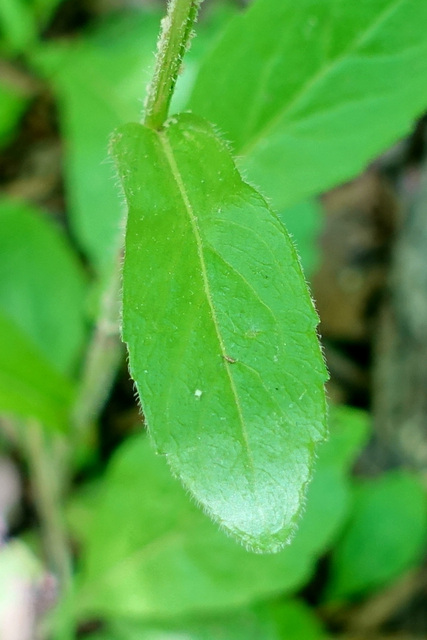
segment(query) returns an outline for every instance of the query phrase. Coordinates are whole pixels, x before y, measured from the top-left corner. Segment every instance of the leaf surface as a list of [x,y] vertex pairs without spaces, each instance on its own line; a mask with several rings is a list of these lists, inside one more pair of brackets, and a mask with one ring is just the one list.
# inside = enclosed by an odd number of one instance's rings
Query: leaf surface
[[370,160],[401,136],[406,134],[427,104],[427,40],[424,33],[427,20],[427,3],[416,0],[362,0],[358,2],[343,0],[302,0],[297,3],[287,0],[255,0],[246,11],[233,20],[201,68],[190,103],[190,108],[219,126],[242,159],[242,166],[250,179],[272,198],[275,206],[280,209],[347,179],[362,170]]
[[216,136],[211,125],[189,114],[182,114],[159,133],[134,123],[117,132],[113,148],[129,207],[123,287],[123,335],[129,349],[131,373],[137,385],[147,423],[158,450],[166,455],[170,466],[209,514],[249,547],[259,551],[275,551],[288,541],[294,530],[312,468],[314,445],[325,436],[325,400],[323,386],[326,374],[316,334],[317,317],[293,246],[284,228],[262,197],[242,180],[224,143]]

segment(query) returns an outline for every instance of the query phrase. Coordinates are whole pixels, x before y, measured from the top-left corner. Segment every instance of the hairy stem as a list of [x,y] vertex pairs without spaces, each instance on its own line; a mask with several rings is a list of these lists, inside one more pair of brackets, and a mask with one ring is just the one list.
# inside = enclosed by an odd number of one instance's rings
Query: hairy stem
[[169,0],[167,15],[162,21],[162,25],[157,47],[156,64],[154,75],[148,89],[144,125],[157,130],[162,127],[167,117],[170,103],[179,73],[181,69],[182,62],[190,40],[194,23],[202,0]]

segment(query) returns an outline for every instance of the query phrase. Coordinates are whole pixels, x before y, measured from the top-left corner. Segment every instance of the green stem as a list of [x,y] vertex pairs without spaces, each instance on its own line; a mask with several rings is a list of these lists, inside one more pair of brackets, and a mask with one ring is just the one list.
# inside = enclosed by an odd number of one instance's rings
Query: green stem
[[162,21],[162,25],[157,47],[156,65],[154,75],[148,89],[144,125],[156,130],[161,129],[167,117],[170,103],[179,73],[181,69],[183,58],[191,38],[192,30],[202,0],[169,0],[167,15]]
[[91,425],[97,418],[109,395],[118,368],[122,360],[123,348],[120,338],[119,323],[122,250],[121,250],[102,298],[100,312],[87,353],[72,416],[72,423],[75,434],[79,437],[86,437]]
[[71,558],[69,550],[65,525],[62,512],[61,499],[60,474],[58,468],[58,450],[54,451],[55,441],[48,442],[44,435],[42,426],[35,421],[29,421],[24,425],[23,436],[25,440],[26,448],[35,501],[42,530],[47,555],[53,570],[58,576],[64,592],[69,589],[71,580]]

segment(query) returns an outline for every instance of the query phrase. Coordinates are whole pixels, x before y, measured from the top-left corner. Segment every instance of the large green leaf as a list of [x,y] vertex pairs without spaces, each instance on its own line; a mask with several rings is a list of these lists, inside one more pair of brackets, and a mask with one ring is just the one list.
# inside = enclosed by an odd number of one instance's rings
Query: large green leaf
[[38,210],[19,201],[1,200],[0,205],[0,310],[17,324],[58,371],[73,372],[79,357],[85,334],[85,279],[81,266],[64,236],[52,222]]
[[122,617],[141,619],[159,618],[163,619],[205,611],[227,610],[246,605],[280,592],[290,593],[300,588],[310,576],[316,558],[328,548],[342,526],[350,505],[348,470],[367,435],[365,415],[345,409],[334,410],[330,440],[321,446],[314,479],[309,488],[305,515],[292,544],[277,554],[259,556],[247,551],[218,529],[190,500],[178,482],[171,477],[164,458],[153,453],[146,440],[140,436],[127,442],[118,450],[106,476],[94,489],[73,498],[69,515],[75,522],[73,528],[83,552],[81,573],[77,588],[77,607],[79,619],[88,616],[103,616],[110,620]]
[[418,478],[404,471],[392,471],[377,479],[362,481],[356,488],[352,515],[342,538],[334,550],[332,561],[331,581],[328,596],[334,600],[362,594],[383,586],[417,563],[423,555],[427,538],[427,498],[424,487]]
[[250,178],[272,198],[276,207],[281,208],[346,179],[357,173],[376,155],[411,128],[414,119],[427,106],[427,39],[424,31],[427,20],[427,3],[419,0],[361,0],[355,3],[344,0],[302,0],[296,3],[291,0],[255,0],[248,10],[233,20],[216,47],[201,68],[190,105],[194,111],[220,126],[238,154],[243,155],[242,164]]
[[123,335],[129,349],[131,373],[136,382],[147,422],[159,452],[165,453],[170,466],[209,514],[240,540],[257,551],[274,551],[283,546],[294,532],[313,464],[314,444],[325,436],[325,400],[323,386],[326,374],[315,330],[317,319],[293,245],[284,228],[260,195],[242,180],[224,143],[216,136],[211,125],[188,113],[175,118],[160,134],[137,124],[129,124],[116,133],[113,149],[129,206],[123,292]]
[[0,412],[20,418],[33,418],[48,426],[61,429],[66,427],[67,416],[72,398],[71,384],[56,371],[38,350],[18,328],[6,317],[0,312]]

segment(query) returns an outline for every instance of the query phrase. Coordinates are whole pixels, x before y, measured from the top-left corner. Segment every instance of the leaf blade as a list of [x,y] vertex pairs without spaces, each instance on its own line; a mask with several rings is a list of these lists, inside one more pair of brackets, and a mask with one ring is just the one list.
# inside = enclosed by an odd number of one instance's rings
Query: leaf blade
[[258,551],[278,550],[293,533],[311,471],[314,443],[324,437],[325,406],[323,384],[326,374],[315,331],[317,320],[294,249],[282,225],[256,191],[242,181],[224,144],[218,139],[210,125],[189,114],[181,114],[160,134],[139,125],[127,125],[117,134],[113,149],[129,205],[123,292],[123,334],[129,349],[131,370],[141,398],[146,419],[159,451],[166,453],[170,466],[209,514],[245,544]]
[[276,207],[282,208],[349,178],[364,168],[368,162],[400,136],[406,134],[427,103],[427,92],[423,79],[427,71],[427,44],[422,26],[427,21],[427,6],[414,0],[368,0],[355,4],[331,0],[321,3],[305,0],[297,5],[281,0],[256,0],[248,10],[233,21],[201,69],[190,102],[190,108],[220,126],[241,158],[241,165],[253,181],[272,197]]

